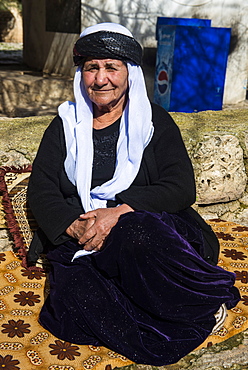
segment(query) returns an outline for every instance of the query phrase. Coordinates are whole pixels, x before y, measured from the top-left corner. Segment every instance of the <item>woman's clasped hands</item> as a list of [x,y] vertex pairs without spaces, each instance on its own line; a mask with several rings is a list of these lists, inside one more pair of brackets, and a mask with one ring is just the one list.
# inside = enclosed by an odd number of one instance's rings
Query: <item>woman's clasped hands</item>
[[89,251],[94,250],[98,251],[103,247],[105,240],[109,234],[111,230],[116,224],[120,216],[125,213],[129,212],[134,211],[131,207],[126,204],[123,204],[118,207],[110,208],[101,208],[94,210],[88,212],[79,216],[66,230],[67,234],[71,236],[72,238],[77,239],[79,244],[83,245],[83,249]]

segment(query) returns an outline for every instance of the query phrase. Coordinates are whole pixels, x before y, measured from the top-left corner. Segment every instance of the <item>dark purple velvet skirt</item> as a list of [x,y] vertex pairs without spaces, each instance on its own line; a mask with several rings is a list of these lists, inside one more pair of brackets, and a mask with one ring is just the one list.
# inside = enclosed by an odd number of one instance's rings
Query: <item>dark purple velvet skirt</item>
[[51,289],[49,296],[45,302],[40,315],[40,321],[43,326],[58,338],[76,344],[88,344],[107,347],[125,356],[134,362],[159,366],[174,363],[201,344],[211,332],[215,322],[214,314],[224,302],[229,309],[236,305],[240,298],[238,290],[234,286],[235,275],[219,267],[210,265],[201,257],[203,242],[201,231],[195,222],[184,212],[172,215],[164,212],[162,215],[141,211],[124,214],[111,232],[103,250],[71,261],[74,254],[80,247],[77,243],[70,241],[49,252],[48,257],[51,263],[50,283]]

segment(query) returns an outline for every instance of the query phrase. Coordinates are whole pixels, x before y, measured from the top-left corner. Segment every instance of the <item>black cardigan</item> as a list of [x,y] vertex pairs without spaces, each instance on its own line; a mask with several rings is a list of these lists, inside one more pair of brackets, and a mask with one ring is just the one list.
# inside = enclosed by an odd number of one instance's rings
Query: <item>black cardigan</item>
[[[175,213],[185,209],[197,220],[203,230],[204,235],[207,231],[207,239],[211,236],[210,246],[205,246],[205,258],[211,263],[216,263],[218,254],[218,242],[212,230],[198,214],[190,207],[195,201],[195,185],[193,169],[179,130],[172,118],[162,107],[152,104],[154,131],[151,141],[145,150],[138,175],[129,188],[116,195],[117,203],[126,203],[136,210],[145,210],[153,212],[162,212]],[[28,189],[28,198],[30,207],[39,226],[53,245],[60,245],[71,238],[65,233],[66,228],[84,211],[75,186],[69,180],[64,169],[64,162],[66,155],[66,148],[62,120],[57,116],[51,123],[44,133],[37,155],[34,161]]]

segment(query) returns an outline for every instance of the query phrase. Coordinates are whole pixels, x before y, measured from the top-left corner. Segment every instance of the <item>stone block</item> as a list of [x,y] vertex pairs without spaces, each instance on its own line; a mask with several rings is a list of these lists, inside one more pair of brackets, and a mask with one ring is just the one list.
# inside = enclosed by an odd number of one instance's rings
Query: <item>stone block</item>
[[0,166],[12,166],[16,167],[28,165],[30,164],[30,160],[26,158],[24,153],[21,153],[12,149],[13,150],[4,151],[0,150]]
[[197,193],[197,204],[207,204],[225,202],[238,199],[240,198],[245,190],[247,177],[246,175],[243,157],[243,151],[237,138],[232,135],[212,135],[208,136],[205,136],[203,140],[198,143],[193,156],[193,160],[196,179]]
[[247,227],[248,227],[248,209],[246,208],[241,211],[236,215],[234,215],[233,220],[235,222],[243,225]]
[[8,251],[9,250],[13,250],[13,241],[11,241],[11,239],[7,229],[0,229],[0,252]]
[[240,204],[238,200],[233,201],[220,203],[219,203],[204,205],[200,205],[194,204],[193,207],[204,219],[208,220],[218,218],[225,220],[233,221],[235,214],[240,212]]

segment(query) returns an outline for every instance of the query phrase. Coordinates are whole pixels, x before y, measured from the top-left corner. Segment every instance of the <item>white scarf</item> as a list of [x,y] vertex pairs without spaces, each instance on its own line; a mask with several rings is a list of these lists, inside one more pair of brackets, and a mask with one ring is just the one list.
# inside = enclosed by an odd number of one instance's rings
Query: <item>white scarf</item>
[[[60,105],[58,109],[60,118],[62,118],[66,142],[67,156],[64,163],[66,173],[69,179],[77,188],[85,212],[99,208],[103,208],[107,206],[107,200],[115,200],[115,195],[127,189],[133,182],[139,170],[144,150],[150,141],[152,137],[154,129],[151,119],[151,106],[147,96],[143,73],[140,67],[132,63],[128,63],[129,98],[121,118],[119,138],[118,138],[116,154],[116,166],[113,178],[101,185],[90,190],[92,177],[93,151],[93,106],[85,90],[81,75],[81,67],[76,70],[74,81],[74,89],[75,103],[67,101]],[[132,35],[126,28],[117,24],[109,23],[102,24],[90,27],[83,32],[81,36],[101,30],[111,31]]]

